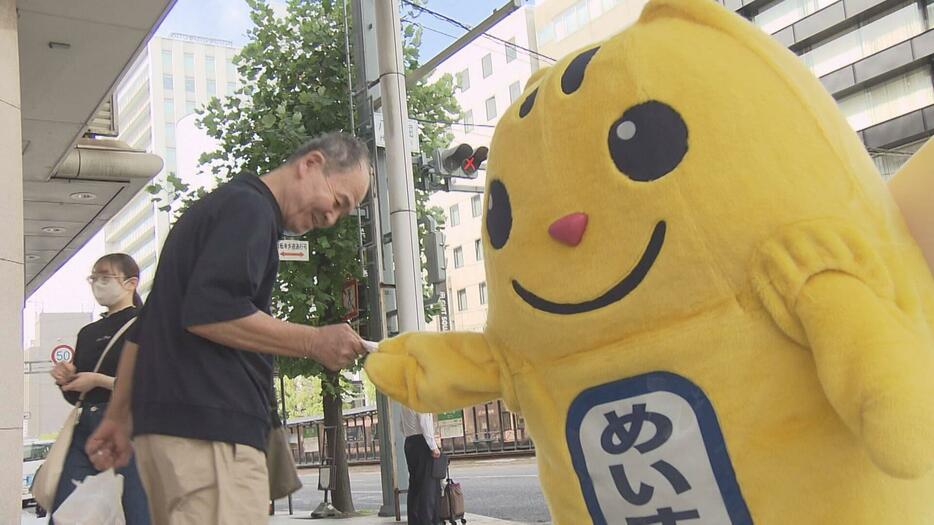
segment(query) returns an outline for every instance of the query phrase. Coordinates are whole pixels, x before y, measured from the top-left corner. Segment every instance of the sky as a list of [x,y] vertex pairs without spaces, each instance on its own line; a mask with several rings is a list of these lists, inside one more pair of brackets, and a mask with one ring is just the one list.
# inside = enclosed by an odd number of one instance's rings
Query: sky
[[[28,347],[35,338],[36,321],[40,312],[92,312],[99,313],[103,311],[95,302],[85,279],[95,261],[105,253],[102,231],[94,238],[27,300],[23,313],[24,347]],[[247,42],[247,32],[252,25],[247,4],[242,0],[178,0],[174,7],[156,33],[166,36],[172,33],[181,33],[230,41],[239,47]],[[426,7],[470,26],[475,26],[499,8],[506,4],[508,0],[429,0]],[[466,31],[423,12],[412,21],[424,27],[422,45],[420,49],[420,61],[424,63],[462,35]],[[269,0],[276,11],[285,10],[284,0]]]
[[[246,34],[252,23],[249,18],[249,10],[244,0],[178,0],[175,6],[159,29],[158,34],[165,35],[175,32],[232,41],[235,45],[240,46],[247,42]],[[429,0],[426,7],[437,12],[460,21],[472,27],[480,22],[500,7],[506,4],[508,0]],[[425,27],[423,42],[420,52],[422,61],[427,61],[466,31],[424,13],[417,16],[414,22]],[[269,0],[275,10],[284,10],[284,2],[281,0]]]

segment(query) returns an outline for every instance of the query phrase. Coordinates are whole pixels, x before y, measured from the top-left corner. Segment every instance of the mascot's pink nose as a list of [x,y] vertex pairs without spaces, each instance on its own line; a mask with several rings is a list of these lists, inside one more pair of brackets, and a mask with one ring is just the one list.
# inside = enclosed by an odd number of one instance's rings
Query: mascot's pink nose
[[559,242],[575,248],[580,243],[588,223],[588,216],[584,213],[572,213],[557,220],[551,224],[548,230],[550,236]]

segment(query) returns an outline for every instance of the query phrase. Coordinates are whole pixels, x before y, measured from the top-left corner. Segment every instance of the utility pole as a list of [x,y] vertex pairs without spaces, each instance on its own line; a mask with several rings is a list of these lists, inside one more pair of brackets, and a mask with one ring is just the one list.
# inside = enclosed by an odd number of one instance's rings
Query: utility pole
[[383,108],[387,163],[389,171],[389,197],[398,319],[400,332],[419,331],[425,329],[420,255],[417,224],[415,191],[411,152],[407,139],[408,116],[407,95],[403,62],[402,30],[399,14],[399,0],[381,0],[376,2],[376,11],[381,93]]
[[[422,279],[412,158],[407,136],[408,123],[407,94],[403,61],[403,47],[401,23],[399,13],[399,0],[376,0],[375,8],[378,45],[380,89],[384,124],[385,147],[392,240],[392,257],[394,264],[396,314],[399,332],[420,331],[425,329]],[[397,459],[395,484],[401,484],[400,463]],[[402,449],[400,442],[396,442],[394,452],[397,458]],[[394,416],[392,422],[394,427],[398,418]]]
[[[366,327],[368,339],[379,340],[402,332],[424,330],[424,305],[411,150],[406,139],[408,119],[406,85],[402,56],[402,32],[399,17],[399,0],[345,0],[352,5],[354,36],[353,46],[358,78],[354,91],[358,111],[355,126],[359,136],[368,140],[372,152],[376,176],[367,201],[360,206],[366,210],[364,223],[365,237],[363,249],[367,278],[367,309],[370,317]],[[402,443],[400,405],[377,392],[383,504],[379,516],[394,516],[395,490],[407,488],[408,476]],[[428,75],[435,66],[479,36],[518,7],[518,1],[509,0],[507,5],[462,38],[425,67],[421,68],[407,79],[409,86]],[[375,110],[382,107],[384,147],[380,146]]]
[[[402,123],[397,111],[391,115],[383,113],[383,126],[378,126],[374,103],[380,98],[379,80],[381,73],[378,57],[377,32],[377,5],[385,0],[350,0],[353,10],[354,43],[353,47],[358,79],[354,91],[358,110],[357,135],[368,140],[373,157],[375,176],[367,201],[361,205],[367,210],[364,219],[365,240],[363,248],[367,280],[366,295],[368,315],[367,337],[375,341],[394,336],[409,325],[400,325],[395,274],[399,267],[395,265],[394,234],[393,229],[397,227],[393,215],[400,207],[392,207],[391,187],[398,186],[392,179],[402,179],[406,172],[399,173],[397,155],[395,169],[390,163],[387,152],[391,143],[382,139],[395,132],[395,138],[402,138],[396,125],[392,132],[379,130],[387,127],[386,117]],[[401,428],[401,405],[377,391],[380,461],[383,503],[379,511],[379,516],[394,516],[395,510],[396,490],[406,490],[408,481]],[[411,205],[407,207],[414,219],[414,191],[409,191]],[[415,295],[420,303],[422,299],[420,289]],[[402,288],[410,289],[415,287],[409,283]],[[414,246],[418,249],[417,236]],[[400,500],[404,507],[405,497]],[[416,255],[415,262],[420,262]]]

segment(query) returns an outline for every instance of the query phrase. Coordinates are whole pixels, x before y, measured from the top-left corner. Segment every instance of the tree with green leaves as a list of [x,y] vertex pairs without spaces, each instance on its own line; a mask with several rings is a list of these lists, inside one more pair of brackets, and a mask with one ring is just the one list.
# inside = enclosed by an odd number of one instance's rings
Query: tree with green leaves
[[[244,170],[262,175],[278,166],[309,137],[330,131],[354,131],[351,85],[354,68],[348,55],[350,19],[344,2],[288,0],[284,16],[278,16],[264,0],[247,0],[255,27],[248,34],[250,40],[234,60],[245,84],[234,96],[212,100],[202,112],[198,123],[221,144],[218,150],[202,156],[201,161],[221,183]],[[346,217],[328,230],[313,230],[302,238],[309,241],[310,261],[280,263],[279,278],[273,299],[274,316],[293,322],[319,326],[340,322],[345,313],[341,301],[342,288],[351,279],[363,280],[360,253],[361,225],[356,217]],[[314,361],[278,358],[278,370],[288,378],[303,377],[320,379],[329,457],[333,460],[333,505],[344,513],[354,511],[350,490],[342,416],[342,394],[350,387],[346,374],[359,372],[359,365],[342,373],[333,373]],[[460,110],[453,96],[453,80],[449,75],[433,83],[421,82],[409,92],[409,114],[422,122],[421,144],[424,151],[446,146],[451,139],[446,123],[460,118]],[[182,209],[205,194],[203,189],[191,188],[172,174],[149,190],[163,199],[162,205]],[[404,26],[405,66],[411,71],[417,66],[421,29],[412,25]],[[427,195],[417,190],[418,214],[432,214],[443,225],[443,211],[427,207]],[[426,307],[428,319],[437,311]]]

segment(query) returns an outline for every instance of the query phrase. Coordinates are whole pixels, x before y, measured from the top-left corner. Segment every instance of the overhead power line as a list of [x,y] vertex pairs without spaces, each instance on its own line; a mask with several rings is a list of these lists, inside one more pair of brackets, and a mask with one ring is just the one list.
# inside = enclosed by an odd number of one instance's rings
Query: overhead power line
[[[420,5],[414,3],[409,0],[401,0],[404,4],[419,11],[430,15],[438,19],[470,32],[473,29],[469,25]],[[483,31],[483,36],[498,42],[542,59],[555,63],[555,59],[549,56],[495,36]]]
[[410,119],[418,122],[434,124],[445,125],[461,125],[482,128],[486,128],[495,129],[496,125],[482,124],[474,124],[468,123],[461,121],[446,121],[434,120],[422,119],[410,117]]
[[[411,24],[424,30],[438,34],[449,38],[456,41],[459,37],[451,34],[426,25],[409,18],[404,17],[400,19],[404,22]],[[531,64],[531,57],[528,56],[524,55],[517,55],[516,59],[526,63]],[[492,49],[487,46],[480,46],[486,49],[497,53],[500,55],[506,55],[505,50],[501,49],[497,46],[497,49]],[[471,42],[471,44],[479,44],[476,42]]]

